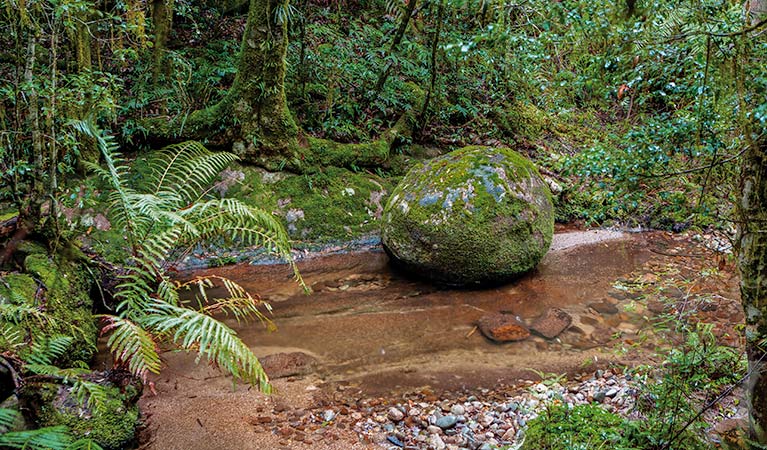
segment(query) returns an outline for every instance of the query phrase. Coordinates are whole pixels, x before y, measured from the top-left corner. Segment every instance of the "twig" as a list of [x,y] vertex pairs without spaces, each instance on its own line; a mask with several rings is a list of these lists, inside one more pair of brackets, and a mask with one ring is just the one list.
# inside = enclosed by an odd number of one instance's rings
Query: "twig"
[[10,362],[4,357],[0,355],[0,365],[1,365],[8,369],[15,388],[17,390],[20,386],[20,378],[18,373]]

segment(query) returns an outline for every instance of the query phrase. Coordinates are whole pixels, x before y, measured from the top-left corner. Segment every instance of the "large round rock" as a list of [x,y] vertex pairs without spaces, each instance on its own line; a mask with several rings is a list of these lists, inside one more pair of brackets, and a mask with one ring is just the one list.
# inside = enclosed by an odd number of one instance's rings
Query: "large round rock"
[[549,248],[553,234],[554,216],[550,190],[531,162],[511,149],[472,146],[461,149],[426,162],[411,169],[391,195],[383,215],[382,238],[385,249],[395,263],[416,274],[448,285],[464,285],[502,282],[513,278],[535,267]]

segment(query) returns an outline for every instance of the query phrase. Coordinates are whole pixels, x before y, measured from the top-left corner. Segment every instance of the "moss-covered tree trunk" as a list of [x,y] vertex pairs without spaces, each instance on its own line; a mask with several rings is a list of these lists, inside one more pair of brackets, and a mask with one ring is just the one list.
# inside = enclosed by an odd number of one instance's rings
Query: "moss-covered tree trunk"
[[157,83],[161,74],[168,74],[167,67],[164,63],[168,39],[172,26],[174,0],[153,0],[152,5],[152,22],[154,29],[152,79],[153,83]]
[[748,396],[750,411],[750,421],[752,438],[762,444],[767,444],[767,341],[767,263],[767,143],[764,139],[750,147],[745,156],[742,169],[742,194],[739,206],[740,217],[739,248],[738,264],[741,276],[741,297],[746,319],[746,344],[749,363],[750,375],[748,386]]
[[[749,145],[743,157],[741,171],[741,194],[737,207],[739,227],[738,232],[738,265],[741,277],[740,291],[746,322],[746,349],[749,365],[749,376],[747,388],[751,440],[755,443],[752,448],[763,448],[767,443],[767,140],[762,132],[760,137],[754,138],[759,132],[759,124],[744,113],[758,105],[748,103],[748,98],[763,102],[764,92],[758,92],[759,83],[749,83],[745,78],[745,70],[735,72],[736,85],[741,104],[741,128]],[[745,4],[746,26],[753,27],[767,16],[767,0],[750,0]],[[742,67],[748,68],[764,64],[758,58],[753,60],[746,50],[741,61]],[[744,43],[745,34],[736,38],[736,43]],[[765,39],[756,34],[752,39]],[[737,45],[738,52],[743,46]]]
[[248,13],[246,28],[242,40],[237,74],[232,87],[224,100],[240,127],[242,141],[235,148],[247,160],[267,154],[286,154],[297,147],[298,128],[288,108],[284,85],[286,66],[285,62],[288,43],[287,20],[285,14],[288,9],[288,0],[251,0]]
[[284,85],[288,41],[287,22],[288,0],[250,0],[246,26],[242,40],[236,77],[231,87],[223,99],[215,105],[169,122],[158,120],[149,121],[146,125],[150,135],[167,139],[213,139],[222,138],[226,142],[232,142],[232,148],[245,162],[264,164],[265,160],[273,161],[280,158],[293,159],[298,158],[298,129],[288,108]]

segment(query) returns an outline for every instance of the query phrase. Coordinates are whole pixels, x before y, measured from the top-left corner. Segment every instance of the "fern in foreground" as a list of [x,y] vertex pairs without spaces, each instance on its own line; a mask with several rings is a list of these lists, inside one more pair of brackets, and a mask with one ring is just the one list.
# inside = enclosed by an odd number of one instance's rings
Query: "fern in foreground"
[[[198,361],[203,358],[239,379],[269,392],[268,378],[254,354],[239,338],[236,332],[212,316],[219,312],[232,314],[238,319],[257,319],[271,325],[261,309],[269,306],[233,282],[219,277],[198,278],[183,284],[170,279],[166,272],[169,256],[179,250],[190,249],[204,241],[225,236],[247,246],[262,246],[286,260],[291,265],[297,281],[305,288],[291,256],[289,239],[281,224],[268,212],[231,199],[206,199],[207,189],[221,170],[237,159],[234,154],[209,152],[201,143],[190,141],[170,146],[154,154],[148,161],[149,173],[136,187],[129,184],[129,168],[109,136],[102,135],[90,121],[73,123],[79,131],[97,141],[107,167],[91,167],[110,187],[110,216],[114,226],[125,230],[132,257],[125,263],[115,297],[118,302],[117,315],[105,317],[105,332],[111,332],[108,344],[118,364],[122,364],[135,375],[145,379],[149,372],[158,373],[162,367],[157,347],[163,343],[198,352]],[[223,299],[208,298],[204,291],[215,283],[221,282],[230,295]],[[179,289],[193,289],[201,293],[196,304],[179,300]]]
[[102,450],[99,445],[88,439],[74,440],[68,428],[64,426],[46,427],[34,430],[14,431],[6,432],[16,421],[21,413],[13,409],[0,408],[0,448],[34,450]]

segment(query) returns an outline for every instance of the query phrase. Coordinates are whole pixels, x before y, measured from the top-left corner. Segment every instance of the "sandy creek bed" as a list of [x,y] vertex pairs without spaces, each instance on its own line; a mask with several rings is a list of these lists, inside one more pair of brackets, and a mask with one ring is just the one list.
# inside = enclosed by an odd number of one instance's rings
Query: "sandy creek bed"
[[[259,356],[299,351],[317,358],[318,367],[308,375],[274,380],[275,395],[267,396],[245,386],[233,387],[230,379],[203,364],[195,365],[193,355],[164,353],[168,368],[154,380],[157,396],[147,390],[141,402],[147,425],[142,437],[143,448],[170,449],[377,448],[376,444],[363,441],[342,422],[305,443],[280,435],[278,420],[290,421],[292,412],[329,408],[342,411],[362,398],[385,402],[415,390],[441,399],[487,389],[486,394],[513,389],[524,379],[539,379],[531,369],[547,372],[572,374],[605,366],[609,361],[631,362],[630,356],[616,356],[615,342],[635,336],[645,325],[646,309],[613,285],[649,265],[679,264],[697,260],[681,256],[698,252],[690,242],[662,233],[627,234],[608,231],[584,231],[557,234],[549,254],[534,272],[508,285],[478,290],[443,290],[390,271],[386,254],[377,249],[308,259],[300,263],[301,273],[315,294],[303,295],[285,267],[238,265],[195,272],[222,275],[236,280],[271,303],[277,332],[268,332],[260,323],[242,324],[227,320]],[[528,322],[555,305],[573,317],[573,325],[553,341],[535,335],[524,341],[499,345],[472,331],[477,320],[487,312],[510,312]],[[734,277],[718,289],[722,298],[737,299]],[[273,415],[275,422],[258,419],[266,413]],[[736,322],[738,317],[726,317],[722,320]]]

